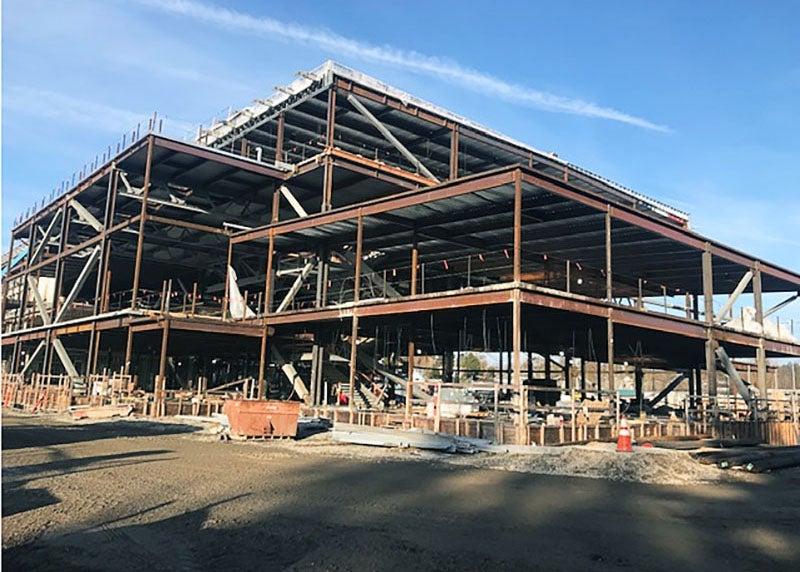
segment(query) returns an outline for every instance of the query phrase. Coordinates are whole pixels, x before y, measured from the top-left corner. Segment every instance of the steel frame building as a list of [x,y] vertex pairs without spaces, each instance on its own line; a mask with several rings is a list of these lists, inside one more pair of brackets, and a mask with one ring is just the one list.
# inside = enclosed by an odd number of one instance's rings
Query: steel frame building
[[[566,356],[562,370],[575,358],[581,369],[579,379],[564,373],[562,390],[615,390],[621,366],[634,368],[639,393],[642,367],[688,372],[691,394],[718,394],[717,347],[732,357],[755,358],[757,388],[766,393],[766,357],[800,356],[799,341],[763,327],[772,310],[763,306],[762,293],[785,292],[787,304],[799,296],[800,275],[692,232],[687,214],[329,61],[277,93],[200,132],[195,143],[180,142],[152,130],[12,229],[3,293],[3,365],[5,374],[62,373],[78,378],[114,369],[137,375],[141,386],[160,395],[203,377],[215,385],[248,375],[258,380],[258,396],[298,396],[310,405],[332,403],[334,383],[345,390],[349,410],[372,406],[390,397],[405,403],[405,417],[414,415],[416,366],[422,356],[442,356],[441,379],[467,384],[452,356],[464,351],[497,352],[505,397],[520,429],[526,426],[536,384],[550,382],[553,355]],[[759,329],[737,327],[731,309],[743,297],[751,297]],[[545,356],[548,370],[540,380],[532,367],[532,354]],[[586,364],[594,365],[595,379],[587,379]],[[13,253],[27,253],[14,265]]]

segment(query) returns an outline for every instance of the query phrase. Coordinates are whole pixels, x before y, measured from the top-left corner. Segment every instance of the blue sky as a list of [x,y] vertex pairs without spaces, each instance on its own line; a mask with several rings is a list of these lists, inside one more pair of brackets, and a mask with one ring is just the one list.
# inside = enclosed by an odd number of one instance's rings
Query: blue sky
[[800,102],[800,4],[793,2],[658,2],[528,2],[403,2],[293,2],[89,1],[6,0],[3,4],[3,237],[15,215],[48,193],[154,110],[167,117],[171,132],[187,137],[198,125],[270,93],[274,86],[288,83],[298,70],[313,68],[330,57],[521,140],[690,212],[695,230],[792,269],[800,269],[800,210],[796,197],[799,188]]

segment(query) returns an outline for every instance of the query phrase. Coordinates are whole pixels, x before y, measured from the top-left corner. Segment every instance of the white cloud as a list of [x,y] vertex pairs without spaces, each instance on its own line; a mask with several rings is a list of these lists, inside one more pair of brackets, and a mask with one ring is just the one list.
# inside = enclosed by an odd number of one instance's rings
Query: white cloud
[[[140,123],[145,131],[150,113],[141,113],[119,108],[96,102],[76,98],[52,91],[23,86],[10,86],[4,94],[3,107],[8,110],[35,117],[39,120],[48,119],[64,124],[119,135],[129,132]],[[167,127],[170,131],[185,135],[192,132],[194,128],[192,124],[181,120],[168,120]]]
[[189,82],[211,86],[224,86],[226,91],[233,91],[244,94],[252,95],[256,88],[252,85],[206,71],[201,72],[190,65],[174,63],[168,63],[163,60],[159,61],[154,58],[140,54],[123,54],[113,53],[107,56],[113,64],[146,71],[162,77],[174,79],[184,82]]
[[505,81],[486,73],[463,66],[457,62],[386,45],[380,46],[363,42],[322,29],[288,23],[265,17],[260,17],[190,0],[135,0],[140,4],[168,13],[189,18],[225,29],[314,46],[330,53],[397,66],[415,72],[434,76],[460,85],[473,91],[500,97],[510,101],[548,111],[572,114],[615,121],[659,132],[670,132],[669,128],[640,117],[584,100],[560,96]]
[[5,95],[3,104],[6,109],[41,118],[112,133],[121,133],[127,131],[146,118],[146,114],[142,114],[97,103],[87,101],[50,91],[22,86],[14,86],[9,88]]

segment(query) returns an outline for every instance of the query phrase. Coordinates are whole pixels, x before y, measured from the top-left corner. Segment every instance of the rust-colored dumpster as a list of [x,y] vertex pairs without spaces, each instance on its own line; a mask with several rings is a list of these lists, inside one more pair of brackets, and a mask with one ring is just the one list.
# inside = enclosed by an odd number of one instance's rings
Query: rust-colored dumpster
[[228,399],[223,406],[223,412],[228,418],[231,434],[235,436],[246,437],[296,437],[298,420],[301,402],[269,400],[256,400]]

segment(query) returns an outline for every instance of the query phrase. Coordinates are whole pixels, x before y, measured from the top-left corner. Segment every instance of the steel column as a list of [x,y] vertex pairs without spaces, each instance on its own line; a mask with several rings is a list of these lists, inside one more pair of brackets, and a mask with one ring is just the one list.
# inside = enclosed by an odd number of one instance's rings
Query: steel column
[[714,322],[714,314],[713,297],[714,293],[713,276],[713,260],[709,242],[706,244],[702,256],[702,272],[704,307],[704,319],[707,329],[707,339],[705,343],[705,355],[708,389],[708,394],[713,397],[717,395],[716,357],[715,354],[716,344],[714,340],[713,328]]
[[454,124],[451,129],[450,155],[449,160],[449,176],[450,180],[458,178],[459,166],[459,128],[458,124]]
[[517,394],[518,417],[517,422],[517,442],[521,445],[526,445],[528,438],[528,398],[527,391],[523,385],[521,373],[521,363],[522,341],[521,331],[522,327],[521,308],[521,299],[519,290],[515,289],[513,293],[512,308],[512,349],[513,387]]
[[613,297],[612,263],[612,207],[609,206],[605,218],[605,262],[606,284],[606,300],[611,302]]
[[[349,373],[349,393],[348,406],[351,412],[355,409],[355,391],[357,359],[358,319],[358,315],[354,313],[351,324],[350,350]],[[354,292],[354,303],[358,304],[360,297],[361,266],[362,258],[363,228],[363,217],[359,216],[357,220],[356,252],[355,257]]]
[[614,324],[612,319],[610,316],[607,320],[607,357],[608,391],[612,392],[616,390],[615,377],[615,370],[614,366],[615,362],[614,331]]
[[522,215],[522,196],[521,175],[521,171],[516,171],[514,175],[514,201],[513,224],[513,278],[516,283],[521,282],[521,245],[522,239],[521,235]]
[[144,178],[142,201],[140,212],[139,229],[134,270],[131,299],[131,309],[136,307],[141,270],[142,257],[143,251],[148,199],[151,183],[151,176],[154,148],[154,138],[151,134],[148,138]]
[[275,159],[276,162],[283,162],[284,156],[283,150],[284,144],[285,120],[285,115],[282,111],[278,116],[277,125]]

